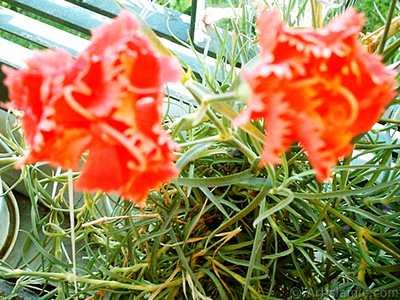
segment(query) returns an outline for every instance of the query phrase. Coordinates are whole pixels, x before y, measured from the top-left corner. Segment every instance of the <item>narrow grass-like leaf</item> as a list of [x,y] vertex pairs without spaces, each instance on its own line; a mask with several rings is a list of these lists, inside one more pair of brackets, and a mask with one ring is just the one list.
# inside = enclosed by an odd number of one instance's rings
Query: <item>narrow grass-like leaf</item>
[[[244,300],[247,293],[247,292],[251,282],[251,278],[253,274],[253,269],[256,264],[260,264],[261,255],[260,254],[260,249],[262,249],[263,236],[262,235],[262,224],[258,223],[257,225],[253,225],[256,227],[256,231],[252,250],[249,262],[249,267],[247,271],[245,284],[243,294],[243,298]],[[261,216],[265,213],[266,203],[265,198],[260,204],[259,212]],[[257,285],[255,286],[259,286],[259,281]]]
[[254,177],[253,173],[249,169],[232,175],[227,175],[223,177],[196,178],[178,178],[175,180],[177,184],[185,186],[196,187],[215,187],[226,186],[236,184]]
[[253,225],[254,226],[256,226],[271,215],[280,210],[283,209],[291,203],[294,199],[294,195],[291,193],[290,193],[287,198],[286,198],[271,208],[267,210],[260,215],[254,220]]
[[229,226],[239,221],[256,208],[259,204],[267,195],[271,188],[269,184],[266,181],[266,183],[262,189],[249,205],[240,212],[231,218],[231,219],[224,222],[216,229],[211,233],[207,241],[207,242],[218,233],[225,229]]
[[184,169],[182,168],[195,158],[194,157],[199,155],[200,154],[212,145],[212,143],[205,143],[203,144],[199,144],[194,146],[183,154],[176,162],[175,164],[178,169]]

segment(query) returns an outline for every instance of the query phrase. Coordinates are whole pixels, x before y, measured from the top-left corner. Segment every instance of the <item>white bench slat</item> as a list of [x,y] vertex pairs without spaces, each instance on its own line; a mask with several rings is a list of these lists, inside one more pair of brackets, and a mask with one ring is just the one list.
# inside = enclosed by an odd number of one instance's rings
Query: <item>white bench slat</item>
[[44,17],[78,31],[87,34],[89,34],[90,29],[97,27],[109,18],[101,14],[97,13],[75,4],[62,0],[6,0],[5,2],[30,12]]
[[3,38],[0,38],[0,62],[7,65],[11,66],[15,68],[22,68],[26,67],[24,60],[28,58],[32,55],[32,51],[26,48]]
[[89,41],[67,32],[18,13],[9,9],[0,6],[0,28],[5,31],[45,47],[52,49],[62,49],[67,51],[74,55],[81,51],[89,45]]

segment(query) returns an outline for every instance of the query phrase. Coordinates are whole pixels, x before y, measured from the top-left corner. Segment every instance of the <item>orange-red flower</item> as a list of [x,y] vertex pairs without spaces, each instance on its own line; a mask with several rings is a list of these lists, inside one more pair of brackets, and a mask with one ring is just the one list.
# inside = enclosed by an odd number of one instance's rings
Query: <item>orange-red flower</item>
[[69,54],[61,51],[50,51],[38,52],[27,62],[28,68],[24,70],[16,70],[4,67],[7,78],[5,82],[9,88],[13,107],[24,111],[21,123],[30,149],[20,164],[31,163],[37,161],[47,161],[55,166],[78,169],[83,152],[89,151],[80,176],[76,183],[76,188],[80,190],[114,192],[142,206],[150,189],[156,188],[163,182],[168,181],[179,173],[173,163],[174,158],[173,151],[178,147],[163,130],[162,123],[162,86],[168,82],[177,81],[181,74],[176,62],[170,57],[157,52],[149,41],[139,30],[139,22],[124,10],[113,22],[105,24],[92,31],[92,44],[74,60]]
[[395,96],[395,85],[394,74],[380,62],[380,57],[370,54],[359,44],[358,34],[364,21],[361,15],[350,9],[319,30],[290,28],[285,25],[275,10],[262,12],[258,20],[258,26],[262,51],[254,67],[243,69],[242,77],[250,87],[252,94],[246,109],[234,121],[234,125],[241,125],[252,120],[265,119],[266,142],[263,149],[262,163],[280,164],[280,154],[287,150],[294,141],[299,142],[305,150],[311,164],[315,170],[318,180],[325,181],[331,176],[331,169],[337,162],[338,158],[348,156],[353,148],[351,142],[354,137],[369,130]]

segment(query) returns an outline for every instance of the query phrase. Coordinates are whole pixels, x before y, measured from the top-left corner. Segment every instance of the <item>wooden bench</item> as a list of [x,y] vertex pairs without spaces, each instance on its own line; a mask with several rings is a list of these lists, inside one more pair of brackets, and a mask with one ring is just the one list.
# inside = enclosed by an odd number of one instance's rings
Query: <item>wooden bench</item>
[[[23,68],[25,59],[32,54],[32,50],[20,45],[19,41],[23,40],[31,44],[50,49],[63,49],[75,55],[89,45],[90,29],[97,27],[108,19],[117,16],[121,9],[114,0],[7,0],[2,3],[8,3],[12,9],[0,5],[0,33],[7,33],[7,38],[0,37],[0,63],[17,68]],[[201,77],[204,71],[203,67],[193,51],[181,44],[190,44],[192,40],[196,48],[200,53],[205,50],[210,57],[205,58],[207,67],[211,72],[215,71],[216,60],[214,58],[221,47],[213,28],[204,25],[201,20],[205,4],[205,0],[193,0],[192,12],[193,18],[189,16],[148,1],[135,1],[119,0],[121,5],[142,15],[151,28],[156,32],[163,44],[178,56],[196,75]],[[195,104],[194,99],[182,89],[173,85],[169,87],[170,98]],[[6,100],[7,90],[2,83],[0,87],[0,100]],[[4,75],[0,74],[1,83],[3,82]],[[226,34],[221,30],[220,36]]]

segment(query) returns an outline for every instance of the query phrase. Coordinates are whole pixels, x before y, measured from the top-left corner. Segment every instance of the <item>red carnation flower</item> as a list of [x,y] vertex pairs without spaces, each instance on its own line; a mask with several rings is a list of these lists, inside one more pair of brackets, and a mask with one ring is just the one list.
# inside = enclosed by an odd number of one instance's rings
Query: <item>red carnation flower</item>
[[394,73],[390,71],[380,62],[380,58],[369,53],[359,44],[358,34],[364,21],[361,15],[352,9],[333,20],[322,29],[295,29],[287,27],[280,18],[276,10],[262,12],[258,20],[258,26],[262,50],[257,62],[253,68],[245,68],[242,73],[242,77],[251,88],[252,95],[245,110],[234,121],[234,125],[241,125],[252,120],[265,119],[266,142],[263,149],[262,163],[280,164],[280,154],[287,150],[293,142],[298,141],[305,150],[311,164],[315,170],[318,180],[325,181],[331,176],[331,169],[337,162],[338,158],[348,156],[353,148],[351,142],[354,137],[369,130],[378,120],[385,108],[396,95],[394,91],[395,86]]
[[164,131],[162,124],[162,86],[166,83],[179,80],[181,73],[177,64],[173,58],[157,52],[148,40],[139,30],[139,22],[124,10],[115,20],[92,31],[92,44],[74,60],[69,54],[61,51],[49,51],[37,52],[27,63],[28,69],[18,71],[7,67],[3,69],[7,76],[5,82],[9,89],[13,107],[24,111],[21,123],[30,149],[20,164],[31,163],[37,161],[46,161],[55,166],[78,169],[82,154],[88,150],[88,156],[76,184],[77,189],[87,191],[117,192],[121,196],[143,206],[148,192],[179,174],[173,163],[175,157],[173,153],[177,146]]

